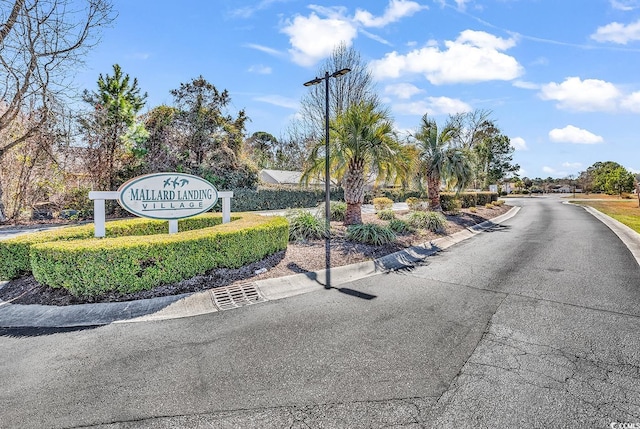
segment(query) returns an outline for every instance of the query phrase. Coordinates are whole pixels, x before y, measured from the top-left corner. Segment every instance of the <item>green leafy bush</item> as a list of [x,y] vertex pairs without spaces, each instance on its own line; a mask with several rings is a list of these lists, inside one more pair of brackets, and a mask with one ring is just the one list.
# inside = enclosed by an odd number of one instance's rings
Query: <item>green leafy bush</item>
[[415,228],[427,229],[427,230],[438,233],[443,233],[446,227],[447,221],[442,213],[430,211],[428,212],[423,212],[418,211],[409,213],[408,222],[409,225]]
[[[338,201],[330,201],[330,205],[329,209],[330,213],[330,221],[344,221],[346,213],[347,206],[346,202]],[[325,203],[321,203],[318,207],[317,214],[318,212],[318,216],[324,218],[325,214]]]
[[395,218],[395,214],[393,210],[389,209],[385,209],[377,212],[377,217],[382,220],[387,220],[387,221],[391,220]]
[[442,201],[441,202],[441,206],[443,211],[453,213],[458,213],[462,207],[462,203],[459,199],[455,198],[451,199],[446,199]]
[[347,207],[346,202],[336,201],[330,201],[330,219],[333,221],[344,221],[346,213]]
[[302,241],[322,238],[326,236],[325,220],[317,216],[307,210],[301,209],[295,209],[287,212],[286,217],[289,223],[289,241]]
[[141,237],[128,236],[111,238],[75,240],[62,240],[32,244],[30,251],[30,260],[33,274],[37,281],[54,288],[63,287],[75,296],[96,296],[110,292],[129,293],[183,280],[216,268],[238,268],[248,263],[257,261],[275,252],[286,249],[288,241],[288,222],[282,216],[265,217],[247,213],[237,214],[234,221],[212,227],[187,231],[175,234],[158,234]]
[[346,239],[352,241],[375,245],[383,245],[392,242],[396,239],[396,235],[390,228],[376,224],[369,224],[365,223],[365,224],[352,225],[347,228]]
[[393,231],[400,234],[405,233],[411,232],[413,229],[407,222],[401,219],[391,219],[388,226]]
[[379,197],[373,199],[373,204],[376,211],[391,209],[393,205],[393,200],[390,199],[385,197]]

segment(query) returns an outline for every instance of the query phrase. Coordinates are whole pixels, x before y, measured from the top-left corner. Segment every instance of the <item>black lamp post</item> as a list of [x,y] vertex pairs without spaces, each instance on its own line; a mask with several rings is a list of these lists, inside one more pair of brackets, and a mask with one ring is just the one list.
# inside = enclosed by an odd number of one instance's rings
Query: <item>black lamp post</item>
[[351,71],[348,67],[331,73],[325,72],[325,77],[318,77],[305,83],[304,86],[311,86],[319,84],[323,81],[325,82],[325,227],[326,231],[325,242],[325,276],[326,274],[325,289],[331,288],[330,267],[331,267],[330,258],[330,180],[329,157],[329,79],[341,76]]

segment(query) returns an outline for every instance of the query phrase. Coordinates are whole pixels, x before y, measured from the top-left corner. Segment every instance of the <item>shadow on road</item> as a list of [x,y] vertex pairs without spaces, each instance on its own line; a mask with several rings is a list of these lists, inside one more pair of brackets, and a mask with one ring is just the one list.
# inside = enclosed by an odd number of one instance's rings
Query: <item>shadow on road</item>
[[96,325],[94,326],[66,327],[26,327],[4,328],[0,328],[0,337],[17,338],[23,338],[47,336],[56,334],[83,331],[97,328],[103,325]]
[[363,299],[368,300],[372,300],[378,297],[374,295],[348,288],[337,288],[339,287],[328,286],[323,282],[319,280],[317,274],[302,268],[298,264],[292,263],[287,266],[296,272],[304,274],[308,278],[312,280],[326,289],[324,290],[335,290],[341,293]]
[[511,226],[509,225],[496,224],[492,224],[487,227],[482,229],[481,231],[484,232],[508,232],[511,228]]

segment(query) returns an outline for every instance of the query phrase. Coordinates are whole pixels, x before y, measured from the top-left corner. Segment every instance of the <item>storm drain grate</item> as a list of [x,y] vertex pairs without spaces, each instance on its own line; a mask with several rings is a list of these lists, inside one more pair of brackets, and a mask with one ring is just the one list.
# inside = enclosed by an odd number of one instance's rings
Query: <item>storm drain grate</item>
[[221,310],[227,310],[266,301],[266,300],[260,293],[255,284],[251,283],[244,283],[241,284],[211,289],[212,297],[215,305]]

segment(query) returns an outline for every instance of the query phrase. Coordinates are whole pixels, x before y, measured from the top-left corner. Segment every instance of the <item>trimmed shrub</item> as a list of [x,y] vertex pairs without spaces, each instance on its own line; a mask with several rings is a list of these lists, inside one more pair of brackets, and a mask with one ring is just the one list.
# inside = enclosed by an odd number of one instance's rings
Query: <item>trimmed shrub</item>
[[455,198],[450,199],[448,198],[446,199],[441,201],[441,206],[443,211],[453,213],[458,213],[462,207],[462,203],[459,199]]
[[469,207],[469,211],[472,213],[477,213],[477,209],[474,205],[473,207]]
[[445,232],[447,221],[442,213],[430,211],[431,212],[421,212],[418,211],[409,213],[408,222],[409,225],[415,228],[419,228],[428,230],[432,232],[441,233]]
[[377,217],[382,220],[386,220],[389,221],[395,218],[395,214],[393,210],[389,209],[385,209],[378,212],[377,213]]
[[413,190],[393,189],[386,188],[388,189],[376,189],[365,192],[365,203],[372,203],[373,199],[377,197],[385,197],[390,199],[395,202],[401,202],[406,201],[407,198],[412,197],[421,198],[425,197],[424,192],[417,191]]
[[485,208],[492,209],[493,209],[494,205],[491,203],[486,203],[485,206]]
[[385,197],[379,197],[373,199],[373,204],[376,211],[391,209],[393,205],[393,200],[390,199]]
[[401,219],[396,218],[389,221],[389,228],[396,233],[400,233],[399,234],[411,232],[413,229],[407,222]]
[[[325,191],[323,187],[307,187],[309,188],[286,186],[261,186],[256,189],[233,189],[234,196],[231,200],[231,208],[232,212],[238,212],[268,210],[273,210],[316,207],[320,203],[325,201]],[[332,188],[330,194],[331,201],[344,201],[344,192],[342,188]]]
[[376,224],[370,224],[366,223],[364,224],[352,225],[347,228],[346,237],[347,240],[374,245],[383,245],[392,242],[396,239],[395,233],[390,228]]
[[440,201],[443,206],[447,204],[449,200],[454,199],[459,199],[462,204],[461,208],[467,208],[472,207],[478,205],[484,205],[498,199],[498,194],[489,192],[461,192],[457,194],[449,192],[444,192],[440,194]]
[[289,241],[302,241],[322,238],[326,236],[326,232],[325,223],[323,219],[304,209],[295,209],[287,212],[286,217],[289,223]]
[[30,258],[33,274],[37,281],[54,288],[63,287],[75,296],[96,296],[111,292],[131,293],[186,279],[215,268],[237,268],[265,257],[278,251],[286,249],[288,241],[288,222],[280,216],[266,217],[246,213],[237,214],[234,221],[212,227],[187,231],[175,234],[158,234],[141,237],[128,236],[111,238],[45,242],[31,245]]
[[459,198],[461,202],[461,208],[465,208],[474,207],[477,205],[478,199],[478,194],[473,192],[462,192],[464,193],[460,193]]
[[[9,280],[31,273],[31,267],[29,255],[31,245],[47,242],[89,239],[94,237],[94,223],[79,226],[63,227],[41,232],[27,234],[10,239],[0,241],[0,258],[3,262],[0,266],[0,279]],[[139,218],[132,218],[123,220],[105,222],[105,238],[110,238],[126,236],[144,236],[156,234],[168,234],[168,221]],[[221,213],[208,213],[195,217],[179,220],[178,224],[179,232],[212,227],[222,223]],[[232,220],[240,219],[234,213]]]

